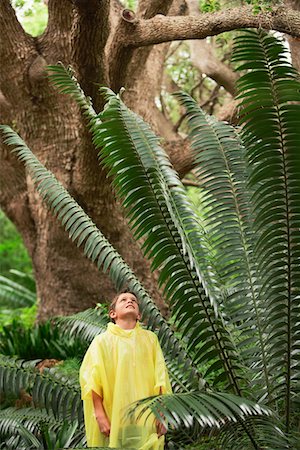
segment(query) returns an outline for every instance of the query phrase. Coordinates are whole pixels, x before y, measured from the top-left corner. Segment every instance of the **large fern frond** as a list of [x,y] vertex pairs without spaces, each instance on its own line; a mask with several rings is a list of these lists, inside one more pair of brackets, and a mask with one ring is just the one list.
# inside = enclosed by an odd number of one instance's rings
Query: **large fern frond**
[[254,229],[258,237],[257,244],[254,249],[254,257],[258,261],[261,283],[261,296],[266,313],[264,318],[266,326],[265,330],[268,348],[269,370],[275,398],[284,401],[287,433],[290,427],[292,397],[297,395],[300,378],[300,361],[299,357],[300,339],[300,233],[300,155],[299,151],[300,133],[300,88],[299,75],[287,60],[285,47],[278,39],[261,31],[247,31],[235,40],[234,60],[239,63],[239,70],[246,70],[246,74],[242,76],[238,82],[238,90],[240,102],[240,120],[243,125],[242,138],[247,151],[250,175],[249,184],[254,193],[252,199],[254,210]]
[[215,266],[219,272],[215,279],[227,286],[228,295],[223,299],[223,307],[227,315],[227,319],[233,326],[237,334],[242,357],[246,364],[251,367],[249,375],[251,377],[253,365],[260,369],[264,385],[270,394],[271,388],[269,378],[264,331],[263,307],[259,300],[259,287],[256,263],[253,257],[253,247],[255,240],[251,222],[250,192],[247,186],[247,171],[244,146],[233,127],[224,122],[220,122],[204,113],[194,100],[189,95],[179,92],[176,96],[187,111],[188,126],[196,168],[196,173],[203,192],[205,211],[205,222],[215,253],[220,256]]
[[11,324],[4,325],[1,332],[0,345],[0,353],[5,355],[18,356],[23,359],[27,359],[42,358],[46,359],[50,357],[58,359],[64,359],[84,355],[87,348],[87,343],[74,336],[66,336],[61,333],[61,329],[57,327],[49,320],[45,322],[37,324],[30,328],[25,327],[20,321],[14,319]]
[[53,427],[54,429],[58,429],[60,425],[53,416],[52,419],[45,411],[37,410],[33,408],[28,408],[16,409],[11,407],[0,410],[0,431],[1,441],[0,448],[11,449],[16,449],[41,448],[41,442],[36,436],[34,432],[38,433],[40,424],[41,422],[46,423]]
[[[205,206],[205,225],[209,231],[211,242],[215,241],[215,247],[218,251],[219,259],[217,265],[220,273],[218,278],[223,285],[228,284],[235,287],[235,292],[241,292],[241,296],[248,294],[247,277],[252,268],[249,259],[249,243],[251,230],[249,228],[249,194],[246,188],[245,150],[235,130],[228,124],[224,122],[219,122],[214,118],[206,114],[188,94],[182,93],[174,94],[186,109],[189,134],[192,146],[193,157],[196,164],[196,174],[201,187],[202,202]],[[245,259],[248,263],[245,268]]]
[[173,431],[182,426],[185,432],[191,433],[198,428],[198,436],[193,436],[194,442],[201,443],[201,435],[207,435],[209,431],[218,436],[218,440],[222,449],[255,449],[266,448],[276,450],[288,449],[288,440],[276,426],[276,422],[269,409],[265,408],[258,404],[230,394],[206,392],[192,392],[194,393],[166,395],[141,400],[129,408],[128,414],[137,417],[142,417],[147,420],[150,411],[155,415],[157,419],[166,425]]
[[[142,131],[139,149],[141,159],[146,165],[148,172],[146,176],[150,182],[149,194],[145,194],[145,184],[140,186],[137,181],[141,181],[142,168],[137,166],[134,162],[135,155],[132,151],[137,141],[135,141],[130,153],[126,152],[131,147],[126,141],[129,136],[123,135],[122,146],[125,149],[122,156],[110,151],[111,143],[105,142],[106,150],[110,155],[109,162],[113,164],[110,168],[110,174],[118,172],[123,173],[122,188],[118,191],[121,196],[128,194],[124,203],[131,210],[135,204],[135,213],[131,218],[134,223],[138,222],[138,226],[133,226],[137,238],[149,233],[144,244],[145,254],[153,256],[152,269],[161,267],[160,283],[165,285],[165,292],[167,297],[172,296],[174,313],[177,317],[181,316],[181,323],[185,322],[183,333],[192,335],[191,330],[203,330],[198,339],[198,343],[201,347],[196,356],[201,355],[202,360],[209,363],[212,359],[212,353],[223,362],[217,367],[228,376],[230,385],[238,392],[238,378],[235,374],[237,362],[233,343],[223,324],[220,316],[216,315],[211,303],[214,303],[212,292],[209,299],[206,295],[205,277],[200,273],[196,260],[204,257],[198,244],[199,235],[193,222],[187,199],[182,186],[176,173],[171,170],[170,163],[162,149],[156,144],[157,138],[147,131],[148,127],[139,119],[123,107],[123,113],[127,114],[128,124],[128,133],[131,127],[134,136],[137,120]],[[64,92],[69,92],[82,107],[82,92],[72,73],[61,67],[52,67],[52,81]],[[106,94],[111,100],[106,107],[103,114],[96,116],[94,111],[89,110],[91,128],[94,134],[94,141],[98,147],[103,145],[102,141],[104,128],[101,124],[101,120],[110,114],[114,114],[112,106],[113,98],[118,99],[112,92],[106,89]],[[204,303],[200,309],[197,325],[194,322],[194,309],[200,292]],[[112,142],[121,136],[113,136],[115,129],[112,120],[105,119],[109,130],[106,139],[110,135]],[[203,335],[212,334],[211,345],[204,354],[203,341]],[[161,223],[157,222],[157,205],[165,216]],[[195,338],[190,344],[190,349],[195,349]],[[135,172],[134,177],[130,176],[129,171],[134,167]],[[167,228],[162,228],[168,215],[168,223]],[[182,282],[174,284],[174,277]],[[145,197],[149,208],[144,208]],[[163,197],[157,202],[155,195]],[[182,304],[187,311],[183,315]],[[151,228],[156,230],[155,235],[151,232]],[[207,373],[211,373],[213,369],[208,368]],[[88,108],[83,104],[83,108],[85,112]],[[215,368],[217,362],[213,360]],[[153,170],[153,161],[156,165]],[[153,215],[153,207],[156,209]]]
[[[238,365],[234,345],[222,319],[221,313],[217,311],[217,303],[207,295],[209,290],[199,267],[198,260],[201,256],[201,247],[197,230],[197,223],[179,178],[163,150],[158,144],[158,139],[144,122],[126,107],[112,91],[103,88],[108,102],[101,116],[102,124],[93,131],[95,144],[100,150],[99,154],[102,162],[109,170],[109,174],[113,176],[113,185],[127,210],[136,238],[144,237],[143,247],[145,255],[152,260],[152,269],[160,268],[159,283],[164,286],[165,296],[170,299],[172,311],[176,324],[186,338],[191,352],[196,353],[197,358],[201,353],[201,362],[209,365],[205,374],[210,375],[217,365],[236,393],[240,391],[238,377],[236,370]],[[195,347],[195,335],[201,349]],[[204,349],[203,342],[209,343]]]
[[35,292],[22,285],[22,284],[7,277],[0,275],[0,302],[2,307],[7,305],[11,308],[30,306],[34,304],[36,300],[36,296]]
[[70,336],[80,338],[88,342],[92,342],[93,338],[105,330],[109,321],[107,313],[104,313],[102,309],[98,308],[91,308],[69,316],[60,316],[54,319],[55,321],[63,333]]
[[70,445],[75,448],[79,446],[83,447],[86,441],[83,427],[83,423],[79,424],[76,422],[69,422],[61,420],[57,420],[52,414],[40,409],[28,408],[22,408],[18,409],[10,407],[0,410],[0,434],[1,440],[0,449],[20,450],[37,449],[52,449],[61,448],[59,444],[63,444],[64,448],[69,448]]
[[17,134],[12,131],[10,127],[0,126],[6,137],[5,142],[15,148],[14,150],[29,170],[38,191],[51,209],[68,232],[71,239],[76,242],[78,247],[83,246],[84,254],[89,258],[100,268],[109,275],[117,290],[121,289],[125,284],[139,297],[142,318],[150,329],[157,331],[158,337],[165,352],[171,358],[177,358],[179,363],[185,365],[188,379],[193,380],[195,388],[203,383],[198,371],[194,368],[187,352],[170,327],[164,319],[146,291],[133,272],[120,255],[111,245],[92,221],[61,184],[56,179],[53,174],[42,165]]
[[97,115],[93,107],[92,100],[90,97],[85,96],[85,95],[75,76],[74,71],[70,66],[66,68],[63,64],[59,63],[61,64],[47,66],[48,77],[59,92],[70,95],[74,99],[88,119],[97,121]]
[[35,280],[32,274],[15,269],[10,269],[9,271],[10,277],[14,280],[15,280],[32,292],[36,292],[36,285]]
[[6,395],[11,394],[19,398],[21,391],[28,393],[32,397],[32,401],[35,407],[43,409],[50,413],[59,420],[67,419],[72,420],[78,419],[81,423],[83,419],[83,414],[80,393],[80,389],[77,377],[67,377],[57,371],[46,369],[41,373],[34,367],[38,361],[26,361],[0,356],[0,391]]

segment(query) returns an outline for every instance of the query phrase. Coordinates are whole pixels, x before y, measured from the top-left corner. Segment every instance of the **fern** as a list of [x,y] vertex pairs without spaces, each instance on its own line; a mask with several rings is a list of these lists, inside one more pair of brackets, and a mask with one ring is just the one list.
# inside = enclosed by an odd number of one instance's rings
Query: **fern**
[[52,415],[43,410],[39,410],[31,408],[23,408],[21,409],[9,408],[0,411],[0,433],[1,441],[0,448],[14,450],[27,450],[31,448],[54,450],[62,445],[67,449],[71,445],[75,447],[80,446],[84,446],[85,442],[83,424],[79,425],[75,422],[71,424],[66,421],[59,421]]
[[12,394],[19,398],[21,390],[26,392],[32,397],[32,401],[36,408],[43,408],[49,413],[53,414],[54,417],[61,420],[65,418],[72,420],[78,419],[81,423],[83,415],[80,394],[80,389],[77,378],[72,379],[52,370],[45,369],[41,374],[35,367],[39,360],[27,361],[0,356],[0,392],[6,394]]
[[[270,396],[271,390],[267,360],[267,351],[264,336],[265,327],[262,315],[263,309],[259,296],[259,278],[256,261],[253,257],[253,248],[256,238],[252,228],[251,215],[250,191],[247,185],[247,171],[245,157],[245,148],[235,130],[229,125],[223,122],[219,122],[205,114],[192,98],[185,94],[179,93],[175,95],[185,107],[187,111],[189,134],[192,144],[198,180],[203,190],[203,203],[205,207],[205,222],[213,247],[214,252],[220,256],[215,265],[218,271],[214,279],[227,286],[227,295],[219,299],[226,314],[227,321],[237,330],[239,345],[244,364],[259,367],[263,376],[263,382]],[[252,367],[247,377],[252,377]]]
[[[129,409],[128,414],[135,417],[147,419],[149,409],[153,412],[157,419],[175,429],[183,426],[186,432],[195,433],[195,429],[199,433],[193,436],[193,441],[201,444],[203,434],[207,433],[207,430],[216,435],[216,441],[222,450],[242,448],[244,450],[249,449],[271,448],[276,450],[290,449],[288,440],[278,428],[274,426],[274,419],[271,414],[270,410],[259,405],[231,394],[206,392],[208,393],[194,392],[185,394],[167,395],[142,399]],[[178,438],[186,444],[186,439],[183,435]]]
[[62,316],[55,318],[55,322],[65,335],[72,337],[76,337],[88,342],[92,341],[94,337],[102,332],[106,329],[108,321],[108,315],[103,313],[100,309],[87,309],[87,310],[74,314],[70,316]]
[[249,185],[254,192],[252,197],[255,232],[258,238],[254,251],[254,257],[258,264],[260,281],[260,296],[266,312],[265,318],[265,333],[268,352],[268,365],[273,398],[278,405],[284,400],[286,431],[290,432],[291,408],[292,398],[297,396],[300,379],[300,365],[298,355],[300,343],[299,329],[300,257],[300,239],[298,231],[300,227],[300,209],[299,128],[294,125],[300,121],[300,88],[299,75],[287,60],[285,47],[278,39],[263,32],[247,31],[235,41],[235,61],[240,64],[238,70],[247,70],[238,83],[241,122],[243,125],[242,138],[247,148],[247,156],[249,167]]
[[109,90],[104,89],[108,103],[101,116],[102,124],[93,130],[95,144],[100,149],[100,154],[103,164],[110,169],[109,174],[114,174],[113,184],[130,216],[136,237],[145,236],[143,247],[145,255],[152,259],[152,269],[160,268],[159,284],[164,284],[164,292],[171,302],[172,314],[179,323],[184,321],[186,326],[183,330],[183,335],[187,334],[187,340],[191,352],[195,343],[190,341],[191,330],[197,326],[199,340],[203,340],[202,331],[211,343],[211,348],[201,349],[203,361],[209,365],[206,376],[213,372],[212,353],[219,364],[218,368],[223,371],[232,389],[239,393],[240,388],[236,371],[238,363],[233,342],[223,323],[221,314],[212,296],[208,298],[209,292],[197,261],[202,253],[199,244],[196,221],[177,175],[171,167],[168,159],[158,144],[156,137],[142,120],[126,108],[119,98]]
[[6,144],[13,145],[18,154],[20,159],[24,161],[29,170],[37,188],[41,195],[68,232],[71,239],[76,242],[78,246],[84,245],[83,250],[86,256],[96,263],[97,267],[108,273],[117,290],[119,290],[125,285],[135,293],[139,299],[143,320],[147,323],[147,327],[157,332],[163,348],[170,358],[177,358],[180,363],[190,360],[189,369],[193,374],[194,379],[203,384],[198,372],[194,367],[186,351],[149,296],[130,268],[119,254],[111,245],[92,221],[70,195],[56,179],[51,172],[47,171],[32,153],[16,133],[6,126],[0,126],[6,137]]
[[0,298],[2,307],[7,305],[11,308],[29,306],[33,305],[36,301],[36,296],[35,292],[27,287],[22,285],[22,284],[7,277],[0,275]]

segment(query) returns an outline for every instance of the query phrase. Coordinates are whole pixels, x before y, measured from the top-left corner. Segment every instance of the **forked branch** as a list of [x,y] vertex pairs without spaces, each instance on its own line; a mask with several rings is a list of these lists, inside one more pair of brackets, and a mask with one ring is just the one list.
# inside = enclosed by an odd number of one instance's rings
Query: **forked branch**
[[296,37],[300,37],[300,12],[290,9],[278,7],[269,12],[265,12],[258,14],[254,14],[251,7],[246,6],[244,7],[227,9],[213,13],[206,13],[199,16],[168,16],[158,15],[151,19],[147,20],[138,20],[129,27],[126,36],[124,34],[124,46],[135,47],[158,44],[175,40],[200,39],[219,34],[236,29],[249,28],[263,28],[269,30],[275,30]]

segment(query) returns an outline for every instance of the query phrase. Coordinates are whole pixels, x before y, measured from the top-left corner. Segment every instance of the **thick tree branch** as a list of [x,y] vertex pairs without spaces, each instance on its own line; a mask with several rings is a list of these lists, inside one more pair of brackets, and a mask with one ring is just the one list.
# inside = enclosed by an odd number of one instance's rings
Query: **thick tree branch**
[[191,61],[194,67],[204,74],[215,81],[219,85],[224,87],[231,95],[235,95],[235,83],[238,77],[236,73],[232,70],[225,64],[220,61],[215,55],[213,51],[212,46],[203,40],[192,40],[189,42],[191,54]]
[[218,112],[217,116],[216,116],[218,120],[223,121],[229,122],[231,125],[236,126],[238,125],[238,110],[239,100],[234,99],[229,102],[224,104]]
[[195,162],[191,151],[190,142],[186,139],[177,136],[177,140],[170,140],[163,144],[164,149],[166,150],[175,169],[178,173],[181,179],[182,178],[195,167]]
[[10,102],[7,99],[1,90],[0,91],[0,117],[4,116],[2,115],[8,113],[12,106]]
[[[205,74],[212,79],[219,85],[224,87],[233,96],[235,92],[235,83],[238,77],[236,73],[229,67],[217,58],[214,52],[213,46],[205,40],[191,40],[189,43],[191,54],[191,61],[194,67],[197,68],[200,72]],[[199,9],[199,4],[198,0],[187,0],[190,15],[197,16],[201,16]]]
[[51,63],[58,59],[66,64],[70,63],[71,49],[71,37],[72,27],[74,20],[74,6],[72,0],[48,0],[48,23],[45,32],[39,40],[42,52]]
[[74,9],[74,5],[72,0],[48,0],[48,17],[47,32],[52,33],[64,34],[70,32],[70,26],[72,23],[72,18]]
[[[110,53],[111,63],[109,64],[110,68],[109,74],[110,84],[113,90],[118,91],[124,85],[128,86],[127,82],[129,81],[130,85],[134,85],[136,80],[140,78],[151,52],[152,47],[145,47],[140,49],[124,48],[123,43],[123,38],[127,33],[131,26],[137,19],[137,17],[141,17],[146,20],[151,18],[158,14],[167,14],[174,0],[155,0],[150,2],[147,0],[139,2],[138,7],[137,14],[132,13],[132,16],[128,10],[124,10],[121,16],[115,32],[115,39],[112,45]],[[130,17],[132,17],[132,22],[130,22]]]
[[126,90],[124,94],[124,99],[127,105],[141,115],[152,124],[155,122],[152,120],[153,108],[157,109],[155,105],[155,98],[160,95],[165,57],[169,44],[163,44],[154,47],[149,54],[143,52],[144,48],[137,49],[134,54],[129,65],[126,78],[123,85],[125,86]]
[[23,63],[29,58],[34,48],[33,39],[28,35],[25,32],[17,19],[15,12],[9,0],[0,0],[0,59],[2,68],[6,68],[0,71],[0,82],[2,91],[6,91],[7,87],[4,83],[11,78],[10,74],[15,71],[16,64],[20,64],[20,71],[24,71],[24,67]]
[[120,1],[121,0],[110,0],[110,20],[111,30],[109,38],[112,36],[114,36],[114,30],[116,27],[119,21],[121,13],[124,8]]
[[99,85],[107,85],[107,76],[105,56],[105,46],[108,39],[110,28],[109,18],[110,16],[110,4],[109,0],[73,0],[75,7],[75,14],[76,16],[72,39],[73,60],[78,76],[79,81],[86,94],[93,98],[96,109],[100,109],[101,101],[99,94]]
[[300,13],[291,9],[280,7],[275,8],[270,12],[265,12],[257,15],[253,14],[251,7],[245,6],[246,7],[228,9],[212,13],[205,13],[198,17],[191,16],[177,17],[158,15],[151,19],[147,20],[138,20],[134,23],[128,24],[126,36],[124,33],[124,40],[123,45],[130,47],[138,47],[157,44],[174,40],[203,39],[209,36],[217,35],[224,32],[244,28],[263,28],[283,32],[295,37],[300,37]]
[[[118,91],[123,86],[130,89],[141,76],[145,79],[145,71],[146,65],[151,55],[155,50],[150,46],[137,49],[124,45],[124,41],[126,41],[126,37],[132,30],[133,25],[138,22],[138,17],[143,17],[143,20],[149,19],[159,13],[166,14],[175,14],[177,15],[186,13],[186,4],[185,0],[157,0],[151,1],[145,0],[139,3],[136,16],[133,12],[131,19],[127,11],[129,10],[124,10],[115,32],[115,38],[111,46],[110,52],[109,73],[110,85],[114,91]],[[161,70],[161,68],[156,63],[156,70]]]
[[144,19],[149,19],[153,17],[157,14],[162,14],[166,15],[168,12],[174,0],[153,0],[149,2],[149,0],[140,0],[138,3],[137,16]]

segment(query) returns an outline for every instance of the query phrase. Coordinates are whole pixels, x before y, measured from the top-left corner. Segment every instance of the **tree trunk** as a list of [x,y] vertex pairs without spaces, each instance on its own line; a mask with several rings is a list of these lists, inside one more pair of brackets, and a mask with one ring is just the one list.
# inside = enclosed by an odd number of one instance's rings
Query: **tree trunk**
[[[149,264],[145,261],[139,248],[132,238],[120,207],[116,201],[105,173],[98,163],[95,150],[92,145],[81,116],[77,108],[69,99],[59,95],[47,83],[38,93],[39,101],[19,91],[20,98],[12,112],[19,133],[38,158],[50,169],[69,191],[134,270],[153,294],[153,280],[149,274]],[[23,214],[18,208],[24,209],[24,205],[8,197],[3,206],[17,225],[21,235],[26,236],[29,221],[36,232],[24,239],[33,262],[39,302],[39,319],[56,314],[68,314],[93,305],[97,302],[110,299],[113,293],[113,289],[108,277],[98,272],[93,264],[89,262],[68,238],[67,234],[47,210],[35,190],[29,177],[26,177],[28,220],[24,221]],[[12,161],[11,155],[6,155],[6,161]],[[30,114],[23,115],[30,107]]]
[[[156,275],[151,275],[148,262],[144,259],[138,244],[133,239],[121,207],[116,200],[105,172],[99,165],[96,151],[92,144],[85,120],[72,100],[66,96],[58,94],[45,78],[44,69],[46,64],[53,64],[60,60],[65,63],[78,59],[88,51],[86,42],[76,46],[76,55],[70,55],[66,51],[72,45],[64,45],[61,49],[50,47],[45,37],[50,33],[49,28],[41,39],[25,38],[22,55],[26,54],[22,72],[28,72],[20,84],[20,62],[12,67],[9,75],[1,82],[7,106],[3,104],[1,121],[12,125],[43,164],[51,170],[88,214],[107,238],[132,268],[165,313],[166,309],[155,288]],[[13,220],[22,236],[32,259],[39,305],[38,316],[40,320],[59,314],[69,314],[95,305],[96,302],[108,301],[115,293],[108,277],[100,272],[96,268],[69,239],[66,233],[43,204],[30,179],[25,173],[24,169],[8,151],[3,151],[2,158],[6,168],[2,196],[2,207],[9,217]],[[101,103],[101,98],[88,86],[94,87],[93,80],[86,85],[86,90]],[[17,28],[19,38],[24,36],[9,8],[12,26]],[[85,65],[82,79],[91,81]],[[17,194],[16,178],[21,185]],[[13,169],[18,166],[20,173],[15,174]]]

